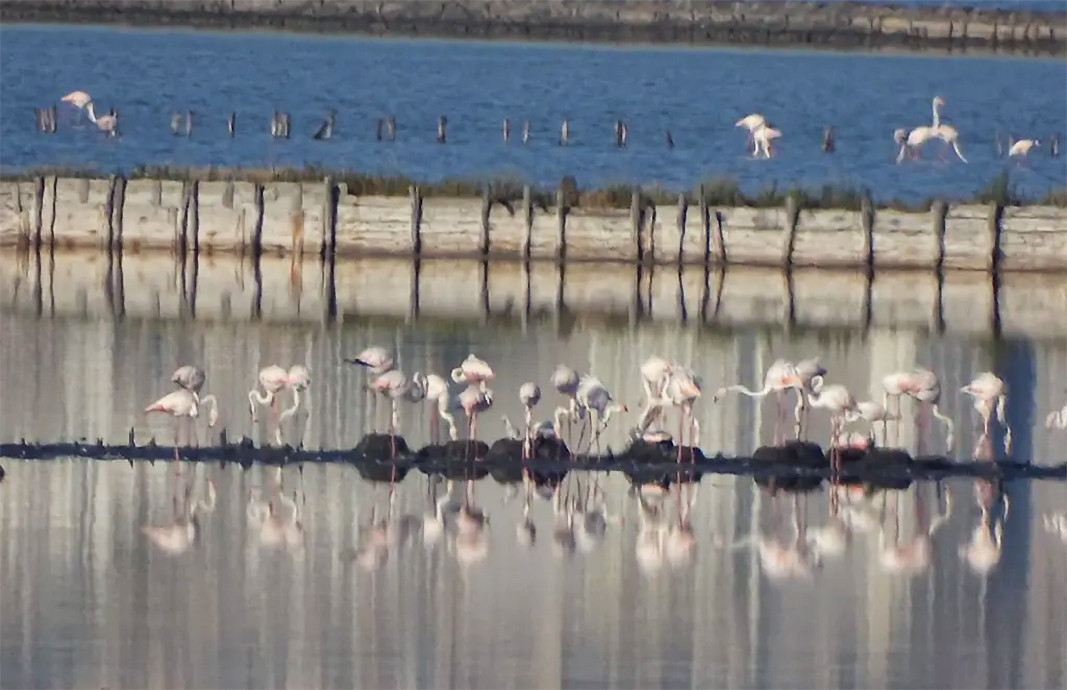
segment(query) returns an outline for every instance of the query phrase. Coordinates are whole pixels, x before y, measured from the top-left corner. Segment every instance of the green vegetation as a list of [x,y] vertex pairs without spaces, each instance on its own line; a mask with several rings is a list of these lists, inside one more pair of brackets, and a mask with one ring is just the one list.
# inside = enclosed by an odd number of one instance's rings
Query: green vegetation
[[[525,183],[519,176],[506,174],[481,178],[451,178],[435,182],[420,182],[402,175],[380,175],[348,170],[335,170],[318,167],[288,168],[258,168],[146,166],[134,169],[129,175],[129,179],[198,179],[204,181],[237,180],[262,183],[277,182],[319,182],[330,176],[355,196],[404,196],[416,185],[424,197],[481,198],[487,189],[493,203],[511,203],[522,199]],[[742,206],[764,208],[782,206],[790,195],[795,197],[801,208],[859,210],[868,191],[847,185],[782,188],[775,183],[753,194],[747,193],[735,178],[714,177],[687,191],[668,189],[660,185],[645,185],[640,187],[642,205],[672,205],[683,193],[690,204],[698,204],[701,197],[713,208]],[[1013,186],[1007,172],[1002,172],[972,198],[945,198],[950,203],[1000,203],[1006,206],[1043,205],[1067,207],[1067,185],[1053,189],[1040,196],[1027,196]],[[635,187],[628,183],[613,183],[595,188],[581,189],[570,175],[561,181],[566,204],[585,209],[629,209]],[[2,180],[25,180],[43,176],[104,178],[109,174],[95,169],[71,167],[49,167],[0,174]],[[880,200],[876,207],[913,211],[928,211],[933,198],[918,201]],[[556,201],[556,188],[531,187],[533,204],[542,208],[553,207]]]

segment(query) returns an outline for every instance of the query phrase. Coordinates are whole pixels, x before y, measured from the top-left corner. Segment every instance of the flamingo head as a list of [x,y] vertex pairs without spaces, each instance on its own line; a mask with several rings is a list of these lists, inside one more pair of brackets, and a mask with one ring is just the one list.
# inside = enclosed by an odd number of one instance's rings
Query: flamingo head
[[824,384],[824,379],[822,375],[815,375],[810,381],[809,387],[812,392],[817,395],[822,391]]
[[461,368],[458,367],[451,370],[451,378],[454,382],[461,383],[466,381],[465,377]]
[[934,104],[941,106],[945,105],[945,100],[940,96],[936,96],[933,100]]
[[727,389],[724,387],[720,387],[713,395],[712,400],[715,404],[727,395]]

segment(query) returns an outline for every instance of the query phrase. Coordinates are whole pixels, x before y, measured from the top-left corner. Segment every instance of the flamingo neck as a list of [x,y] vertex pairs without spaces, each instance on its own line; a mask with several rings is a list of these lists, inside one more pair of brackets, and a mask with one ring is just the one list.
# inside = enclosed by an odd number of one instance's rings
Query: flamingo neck
[[939,112],[940,106],[938,102],[935,98],[932,104],[933,126],[936,130],[940,125],[940,117]]
[[95,115],[94,107],[92,102],[87,104],[86,109],[89,120],[93,123],[97,123],[97,119]]

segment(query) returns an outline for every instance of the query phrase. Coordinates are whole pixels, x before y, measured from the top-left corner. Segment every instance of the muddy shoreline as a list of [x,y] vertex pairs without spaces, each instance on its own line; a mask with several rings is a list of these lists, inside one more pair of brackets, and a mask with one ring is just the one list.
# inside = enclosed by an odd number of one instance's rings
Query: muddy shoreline
[[829,3],[769,1],[740,3],[717,0],[636,0],[623,3],[605,0],[455,0],[451,2],[386,2],[359,0],[278,3],[268,0],[4,0],[0,5],[0,20],[7,24],[23,22],[192,27],[210,29],[259,29],[381,36],[613,43],[681,44],[910,52],[954,52],[1018,55],[1067,55],[1067,12],[1010,11],[975,8],[908,7],[840,2]]

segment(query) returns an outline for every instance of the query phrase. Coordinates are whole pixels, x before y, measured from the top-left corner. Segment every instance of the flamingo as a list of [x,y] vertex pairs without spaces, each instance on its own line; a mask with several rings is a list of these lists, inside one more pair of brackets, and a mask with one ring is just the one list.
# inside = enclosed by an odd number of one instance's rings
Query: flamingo
[[958,144],[959,134],[958,130],[952,125],[941,124],[935,128],[934,136],[941,139],[948,145],[950,145],[957,156],[962,162],[967,163],[967,159],[963,156]]
[[983,421],[983,435],[981,440],[988,440],[995,406],[996,419],[1003,425],[1005,430],[1004,451],[1007,455],[1011,450],[1012,431],[1006,420],[1006,386],[1004,381],[991,372],[981,372],[970,383],[959,390],[963,393],[970,395],[975,399],[975,407],[979,412]]
[[60,99],[61,102],[69,103],[78,109],[78,117],[80,122],[81,115],[86,105],[88,105],[91,101],[91,97],[87,92],[76,90],[67,94]]
[[826,368],[822,366],[818,357],[814,357],[798,361],[794,366],[795,371],[800,381],[801,386],[798,391],[798,398],[794,409],[795,437],[800,438],[807,405],[804,391],[809,390],[811,383],[815,376],[826,376],[828,372]]
[[426,379],[421,373],[417,372],[410,378],[399,369],[390,369],[374,379],[369,386],[376,393],[388,396],[391,400],[392,412],[390,428],[390,438],[392,452],[395,456],[395,437],[400,425],[398,404],[401,399],[416,403],[425,397],[426,385]]
[[112,108],[108,114],[98,118],[95,114],[94,106],[91,101],[86,106],[87,113],[89,118],[100,130],[105,132],[109,136],[115,136],[117,133],[118,113]]
[[450,411],[458,406],[458,402],[449,390],[448,385],[444,378],[432,373],[425,376],[425,401],[436,404],[436,415],[431,417],[431,435],[435,443],[440,419],[444,419],[449,426],[449,438],[453,441],[458,440],[458,433],[454,417]]
[[156,412],[165,412],[175,418],[174,451],[175,462],[178,462],[179,422],[183,417],[192,420],[198,416],[201,404],[211,403],[212,408],[209,414],[209,427],[214,427],[218,416],[217,401],[214,395],[210,395],[200,399],[191,390],[180,388],[149,404],[144,410],[145,414]]
[[1067,403],[1061,409],[1050,413],[1046,418],[1045,423],[1045,427],[1048,429],[1058,429],[1062,430],[1067,429]]
[[541,396],[541,391],[538,385],[533,382],[526,382],[521,385],[519,391],[519,398],[525,409],[525,417],[526,427],[524,437],[523,450],[524,458],[528,458],[530,454],[532,418],[532,413],[534,408],[540,400]]
[[599,438],[613,414],[627,411],[627,406],[614,401],[609,391],[600,379],[590,375],[583,375],[580,379],[575,398],[578,405],[587,410],[597,412],[597,417],[593,439],[599,448]]
[[[882,422],[884,427],[887,421],[892,421],[899,420],[899,415],[892,414],[888,412],[885,406],[873,401],[859,401],[856,405],[856,409],[848,413],[846,422],[854,422],[862,419],[870,424],[870,429],[867,439],[874,441],[876,440],[875,429],[876,422]],[[887,443],[887,439],[883,438],[883,443]]]
[[384,347],[378,346],[372,346],[362,350],[355,358],[345,358],[344,362],[360,366],[366,368],[373,376],[378,376],[390,370],[394,367],[394,357],[392,353]]
[[206,380],[205,372],[200,368],[194,365],[184,365],[175,370],[172,376],[171,381],[188,390],[198,395]]
[[774,127],[765,124],[755,130],[752,134],[754,145],[753,156],[757,158],[762,150],[763,158],[770,158],[772,154],[772,140],[782,137],[782,132]]
[[249,493],[249,499],[246,509],[246,515],[249,523],[256,531],[260,545],[271,549],[284,545],[291,549],[299,549],[304,543],[304,531],[298,504],[290,497],[280,492],[276,495],[277,502],[284,510],[280,510],[274,499],[263,500],[260,489],[252,488]]
[[672,363],[666,359],[657,355],[653,355],[642,364],[640,368],[642,383],[646,397],[646,401],[661,397],[672,367]]
[[[946,442],[947,448],[946,452],[951,451],[953,444],[954,426],[951,418],[941,412],[939,407],[940,391],[940,383],[935,373],[925,369],[918,368],[910,371],[889,373],[883,378],[882,385],[884,390],[883,405],[888,411],[890,398],[896,398],[896,415],[900,417],[900,396],[907,395],[920,402],[922,415],[921,419],[925,419],[925,412],[928,406],[934,417],[943,422],[946,428],[947,438]],[[883,420],[883,431],[887,428]]]
[[906,128],[896,128],[893,133],[893,139],[898,147],[898,153],[896,159],[898,163],[902,160],[909,151],[907,140],[910,131]]
[[[257,404],[271,406],[276,422],[280,421],[277,396],[288,384],[288,371],[277,365],[270,365],[260,370],[258,377],[258,385],[248,392],[248,397],[251,417],[253,424],[258,423],[258,417],[256,409]],[[263,390],[262,395],[259,390],[260,385]]]
[[688,419],[690,431],[689,447],[693,448],[698,445],[699,431],[699,424],[692,414],[692,407],[701,394],[701,380],[689,369],[679,365],[672,365],[669,375],[660,398],[649,400],[638,424],[638,430],[646,441],[659,430],[650,430],[652,422],[665,406],[675,407],[680,410],[679,440],[677,446],[677,461],[681,462],[682,448],[685,444],[685,427]]
[[[932,126],[919,126],[908,131],[897,157],[897,163],[901,162],[907,151],[914,158],[919,158],[921,146],[931,139],[938,136],[937,132],[940,125],[940,108],[944,103],[944,99],[936,95],[932,100]],[[897,129],[893,137],[897,139],[899,133],[906,130]]]
[[568,422],[568,440],[570,440],[570,427],[573,421],[579,418],[579,411],[576,398],[580,377],[577,371],[563,364],[558,364],[550,377],[550,381],[559,393],[568,399],[568,405],[564,407],[557,407],[552,417],[557,420],[563,416],[567,416]]
[[468,418],[468,439],[476,441],[477,425],[477,419],[479,414],[488,410],[493,405],[493,395],[491,389],[472,384],[459,394],[459,402]]
[[[847,388],[838,384],[825,385],[823,375],[818,375],[812,378],[808,395],[808,403],[813,407],[827,409],[831,416],[831,450],[836,449],[836,442],[841,435],[842,427],[849,414],[857,412],[857,403]],[[840,458],[837,454],[831,453],[834,458],[831,464],[840,470]]]
[[[297,364],[290,367],[286,376],[286,385],[293,393],[293,403],[291,407],[282,412],[278,417],[278,428],[276,433],[277,443],[282,444],[281,429],[281,422],[297,413],[301,400],[300,392],[308,390],[311,383],[310,371],[305,365]],[[305,410],[307,415],[305,423],[305,429],[310,425],[311,413],[310,401],[305,399]]]
[[740,119],[735,123],[735,127],[741,127],[747,130],[746,148],[754,145],[754,139],[753,134],[757,129],[766,125],[767,123],[766,119],[762,114],[752,113]]
[[777,395],[778,403],[774,428],[775,444],[779,442],[782,405],[785,391],[792,389],[803,391],[804,384],[795,366],[790,362],[784,359],[777,359],[770,366],[765,374],[763,387],[757,391],[750,390],[742,384],[736,384],[718,389],[713,396],[713,402],[718,402],[730,392],[738,392],[749,397],[762,398],[773,392]]
[[1008,155],[1010,157],[1023,157],[1027,156],[1031,149],[1040,146],[1039,140],[1033,139],[1024,139],[1013,142],[1009,148]]
[[487,387],[487,382],[495,378],[495,374],[488,363],[480,359],[473,354],[469,354],[459,367],[453,369],[451,373],[452,380],[458,383],[476,384],[484,391]]

